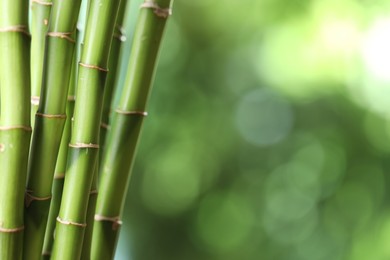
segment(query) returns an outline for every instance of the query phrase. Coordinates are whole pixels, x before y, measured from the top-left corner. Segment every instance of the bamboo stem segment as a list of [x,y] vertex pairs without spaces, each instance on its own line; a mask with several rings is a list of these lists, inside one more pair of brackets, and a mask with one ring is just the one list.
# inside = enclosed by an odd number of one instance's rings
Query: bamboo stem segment
[[75,101],[75,94],[77,75],[77,66],[81,44],[81,33],[78,28],[76,35],[77,40],[76,49],[73,54],[73,58],[67,102],[66,109],[66,114],[67,116],[59,150],[55,171],[52,189],[52,196],[46,230],[42,256],[44,260],[50,259],[54,241],[55,227],[60,206],[66,169],[67,156],[71,133],[71,119],[73,116]]
[[27,164],[31,132],[30,121],[30,39],[28,29],[28,1],[20,0],[1,0],[0,5],[0,28],[0,111],[0,163],[1,167],[0,198],[0,259],[22,259],[24,225],[23,214],[24,189],[27,171]]
[[99,187],[100,194],[97,202],[92,244],[92,259],[113,259],[120,228],[122,212],[136,150],[143,121],[147,114],[145,110],[153,79],[159,50],[167,18],[171,13],[170,5],[173,3],[169,0],[162,0],[153,2],[147,1],[141,5],[141,10],[138,19],[131,52],[125,83],[119,104],[113,116],[110,130],[107,137],[101,168],[101,179]]
[[37,111],[39,103],[39,98],[41,89],[43,69],[44,56],[45,44],[45,39],[48,27],[48,23],[50,15],[52,4],[52,0],[33,0],[31,3],[31,30],[32,34],[31,45],[31,123],[33,127],[35,120],[35,114]]

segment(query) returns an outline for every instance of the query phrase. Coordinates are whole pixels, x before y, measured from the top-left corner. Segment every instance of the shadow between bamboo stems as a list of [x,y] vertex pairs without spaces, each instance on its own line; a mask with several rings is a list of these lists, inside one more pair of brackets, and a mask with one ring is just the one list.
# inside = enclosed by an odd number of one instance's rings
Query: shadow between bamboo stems
[[43,0],[39,2],[35,1],[31,1],[31,32],[32,36],[31,41],[31,104],[31,124],[33,128],[35,120],[35,115],[38,109],[42,78],[45,46],[45,41],[52,4],[52,0]]
[[119,105],[114,113],[111,127],[106,142],[106,148],[104,152],[101,170],[102,170],[94,226],[92,248],[92,259],[113,259],[120,229],[122,213],[137,145],[144,117],[146,114],[145,110],[153,79],[159,49],[167,18],[170,12],[171,0],[161,0],[149,5],[144,5],[140,12],[136,27],[126,80]]
[[53,178],[59,148],[66,117],[65,113],[73,53],[75,45],[74,34],[81,0],[58,1],[57,0],[52,7],[48,30],[46,37],[42,84],[39,107],[36,116],[29,161],[26,194],[25,215],[24,259],[41,259],[43,244],[50,203]]
[[79,259],[81,255],[86,222],[86,218],[90,191],[96,164],[98,159],[99,136],[104,87],[106,82],[108,59],[114,27],[120,0],[92,0],[89,8],[84,41],[79,69],[77,89],[77,101],[75,105],[74,118],[71,141],[68,155],[66,176],[59,214],[56,227],[56,235],[53,250],[53,259]]
[[27,164],[31,132],[30,121],[30,38],[28,30],[28,2],[23,0],[1,0],[0,6],[0,55],[0,125],[0,161],[1,169],[0,196],[0,259],[21,259],[23,246],[23,213],[24,189],[27,171]]

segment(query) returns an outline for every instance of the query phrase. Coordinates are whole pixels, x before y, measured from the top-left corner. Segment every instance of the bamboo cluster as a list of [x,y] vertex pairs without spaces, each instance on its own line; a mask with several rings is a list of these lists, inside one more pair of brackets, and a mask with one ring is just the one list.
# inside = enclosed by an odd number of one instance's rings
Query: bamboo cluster
[[[140,6],[124,86],[118,86],[119,57],[125,36],[123,26],[129,10],[127,0],[30,0],[1,0],[0,5],[0,177],[0,259],[113,259],[120,229],[123,208],[140,133],[145,116],[159,51],[167,19],[171,14],[172,0],[146,0]],[[121,100],[114,108],[112,100],[114,91],[120,91]],[[85,26],[76,25],[83,16],[86,21]],[[29,25],[29,7],[31,18]]]

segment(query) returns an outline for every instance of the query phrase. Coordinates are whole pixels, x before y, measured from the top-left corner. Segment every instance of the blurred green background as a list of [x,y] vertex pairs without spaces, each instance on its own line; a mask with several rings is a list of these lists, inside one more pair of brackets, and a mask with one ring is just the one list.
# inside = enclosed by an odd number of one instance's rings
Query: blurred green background
[[[290,260],[373,260],[390,259],[389,155],[390,149],[390,0],[243,0],[237,1],[175,0],[174,13],[168,23],[149,107],[149,116],[145,123],[124,213],[124,221],[116,259],[151,260],[231,260],[239,259]],[[140,1],[131,1],[131,14],[127,18],[130,24],[135,21]],[[122,64],[129,55],[133,27],[129,25],[127,47],[122,53]]]

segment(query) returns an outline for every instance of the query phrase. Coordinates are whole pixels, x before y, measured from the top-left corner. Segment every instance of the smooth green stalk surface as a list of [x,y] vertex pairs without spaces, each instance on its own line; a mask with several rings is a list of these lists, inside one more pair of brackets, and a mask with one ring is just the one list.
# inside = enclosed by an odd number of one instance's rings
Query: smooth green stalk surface
[[79,69],[76,95],[77,99],[75,106],[72,134],[67,163],[67,170],[60,210],[56,228],[56,235],[53,250],[53,259],[80,259],[85,229],[89,195],[95,169],[97,164],[100,124],[103,100],[103,93],[106,80],[109,53],[118,9],[120,0],[92,0],[90,5],[87,19],[86,30]]
[[[126,35],[126,41],[121,44],[122,46],[120,51],[119,56],[117,71],[117,76],[112,96],[111,105],[111,111],[115,110],[118,105],[120,97],[122,93],[124,83],[127,72],[128,62],[129,61],[135,27],[139,12],[139,7],[143,0],[133,0],[128,3],[126,7],[123,25],[123,30]],[[112,113],[110,113],[111,118]]]
[[83,241],[81,259],[90,259],[91,249],[93,228],[96,205],[98,192],[97,191],[97,182],[98,162],[95,167],[95,172],[93,178],[89,195],[89,198],[86,219],[86,223],[87,225],[85,229],[84,239]]
[[[132,166],[141,128],[145,113],[146,105],[152,83],[159,49],[167,18],[158,16],[153,8],[142,8],[138,19],[128,68],[128,72],[123,91],[122,97],[114,114],[111,126],[106,142],[106,149],[103,156],[101,181],[99,187],[99,193],[96,210],[92,247],[92,259],[113,259],[119,232],[120,223],[125,197],[127,190]],[[171,0],[154,1],[161,8],[170,8]]]
[[81,0],[55,0],[52,7],[48,30],[46,38],[42,84],[39,107],[36,116],[29,161],[26,197],[25,222],[26,227],[24,241],[24,259],[41,259],[43,244],[49,209],[53,178],[60,144],[66,116],[66,107],[72,60],[75,43],[74,37]]
[[39,2],[35,1],[31,2],[31,31],[32,35],[31,44],[31,122],[32,126],[34,125],[36,112],[37,112],[41,87],[43,68],[44,55],[45,45],[45,41],[48,25],[50,13],[52,2],[51,0],[42,0]]
[[126,10],[127,0],[121,0],[120,7],[119,7],[117,20],[113,37],[112,45],[110,53],[109,62],[109,69],[110,71],[107,77],[106,85],[104,91],[104,98],[102,115],[102,119],[100,135],[100,142],[103,149],[100,149],[100,157],[101,159],[104,150],[105,140],[106,133],[109,126],[109,120],[111,109],[111,103],[114,90],[116,83],[117,85],[118,80],[119,72],[118,74],[119,69],[117,69],[119,62],[119,55],[121,48],[122,44],[126,39],[124,32],[123,26],[125,10]]
[[0,5],[0,94],[0,164],[1,168],[0,177],[0,259],[21,259],[23,246],[23,208],[28,155],[31,132],[30,121],[30,37],[28,33],[28,1],[22,0],[1,0]]

